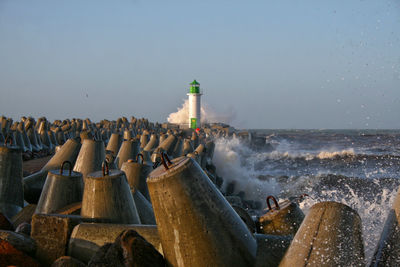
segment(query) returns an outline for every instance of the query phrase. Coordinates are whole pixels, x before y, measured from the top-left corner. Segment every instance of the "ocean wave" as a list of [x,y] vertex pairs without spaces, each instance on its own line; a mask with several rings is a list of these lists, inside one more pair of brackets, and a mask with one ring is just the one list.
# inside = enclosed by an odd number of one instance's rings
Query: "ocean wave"
[[338,151],[323,150],[315,152],[305,152],[281,151],[275,151],[268,153],[263,153],[265,160],[285,160],[285,159],[310,161],[317,160],[353,160],[357,161],[368,160],[393,160],[400,161],[400,156],[392,154],[374,154],[356,153],[353,148],[347,148],[349,149],[337,150]]
[[351,148],[349,149],[347,149],[339,151],[332,151],[334,152],[326,151],[322,151],[317,154],[319,155],[316,155],[317,158],[322,159],[343,158],[341,157],[355,157],[356,155],[357,154],[353,151],[355,150]]
[[265,206],[265,196],[273,195],[280,199],[285,199],[301,195],[305,193],[310,195],[299,204],[305,215],[314,204],[324,201],[336,201],[347,205],[356,210],[362,219],[365,253],[367,261],[371,259],[388,213],[396,196],[400,183],[398,177],[400,162],[400,156],[391,154],[368,154],[368,151],[360,150],[356,145],[355,148],[338,145],[334,148],[314,150],[301,150],[297,144],[280,140],[279,146],[273,152],[256,151],[243,143],[238,139],[221,138],[216,140],[216,147],[213,161],[216,166],[218,174],[224,179],[223,190],[232,185],[231,194],[262,203],[260,213]]

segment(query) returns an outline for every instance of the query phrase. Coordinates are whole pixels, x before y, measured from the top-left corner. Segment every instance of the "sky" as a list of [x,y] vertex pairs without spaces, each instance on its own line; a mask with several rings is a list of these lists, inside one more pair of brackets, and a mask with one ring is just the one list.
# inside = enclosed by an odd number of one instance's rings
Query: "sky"
[[0,0],[0,114],[19,120],[21,116],[46,117],[50,120],[72,118],[87,118],[97,121],[125,116],[145,117],[154,122],[165,122],[169,114],[177,111],[187,97],[190,82],[195,78],[200,82],[203,93],[202,102],[217,113],[235,115],[228,123],[238,128],[335,129],[357,128],[400,129],[400,2],[396,0],[347,0],[325,1],[318,0],[208,1],[177,1],[41,0]]

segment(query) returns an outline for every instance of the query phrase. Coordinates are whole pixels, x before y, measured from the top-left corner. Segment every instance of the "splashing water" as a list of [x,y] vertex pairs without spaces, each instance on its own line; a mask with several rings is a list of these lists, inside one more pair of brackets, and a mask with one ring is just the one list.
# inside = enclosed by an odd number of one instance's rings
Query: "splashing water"
[[[281,162],[286,162],[288,157],[303,157],[307,164],[307,157],[300,153],[276,151],[269,152],[253,150],[239,139],[235,138],[220,138],[215,141],[216,146],[213,160],[219,176],[223,177],[224,181],[222,190],[226,190],[227,185],[233,181],[236,185],[234,195],[241,191],[245,192],[244,198],[259,201],[263,203],[267,195],[274,195],[282,199],[307,193],[310,197],[305,199],[299,206],[306,215],[312,205],[324,201],[333,201],[345,204],[357,211],[361,218],[362,222],[364,244],[366,261],[370,261],[380,237],[385,221],[396,195],[398,184],[398,179],[373,179],[349,177],[335,173],[331,174],[318,170],[318,165],[313,166],[314,170],[307,169],[307,165],[293,166],[293,160],[285,164]],[[317,160],[324,160],[333,165],[342,157],[353,159],[355,155],[354,150],[349,149],[334,151],[321,151],[313,153],[313,158]],[[309,174],[301,175],[295,175],[277,176],[276,173],[285,173],[285,167],[288,174],[289,168],[309,170]],[[274,168],[282,168],[278,171]]]
[[[236,115],[234,110],[228,110],[222,115],[216,112],[210,107],[206,105],[202,105],[201,110],[201,123],[213,123],[220,122],[230,124],[235,119]],[[189,101],[187,98],[179,109],[178,107],[178,111],[170,114],[167,119],[168,123],[183,124],[187,124],[189,120]]]
[[340,190],[324,190],[317,194],[310,194],[310,198],[306,198],[300,205],[300,207],[306,215],[311,207],[318,202],[327,201],[333,201],[342,203],[354,209],[360,216],[362,223],[365,256],[366,262],[370,262],[381,235],[385,221],[388,215],[396,195],[397,189],[384,188],[382,191],[380,196],[375,196],[373,200],[368,200],[361,194],[356,193],[351,189],[351,194],[349,195]]
[[337,157],[344,157],[355,156],[355,154],[354,149],[350,148],[351,149],[345,149],[347,150],[328,152],[330,151],[321,151],[319,154],[318,152],[317,158],[322,159],[327,159]]
[[264,199],[266,195],[273,194],[281,189],[275,181],[262,181],[256,178],[260,173],[252,168],[252,162],[249,156],[254,153],[248,146],[242,145],[239,139],[235,138],[232,139],[220,138],[215,141],[215,148],[213,160],[217,170],[217,174],[225,179],[222,186],[224,191],[230,183],[235,183],[235,193],[241,191],[245,191],[245,199],[259,200]]

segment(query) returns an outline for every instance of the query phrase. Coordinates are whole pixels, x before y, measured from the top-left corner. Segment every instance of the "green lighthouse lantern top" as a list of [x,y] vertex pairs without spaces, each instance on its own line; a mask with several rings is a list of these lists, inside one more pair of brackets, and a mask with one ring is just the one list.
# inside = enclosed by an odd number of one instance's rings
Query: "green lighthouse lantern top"
[[198,93],[196,94],[200,93],[200,84],[195,80],[191,83],[190,84],[190,93]]

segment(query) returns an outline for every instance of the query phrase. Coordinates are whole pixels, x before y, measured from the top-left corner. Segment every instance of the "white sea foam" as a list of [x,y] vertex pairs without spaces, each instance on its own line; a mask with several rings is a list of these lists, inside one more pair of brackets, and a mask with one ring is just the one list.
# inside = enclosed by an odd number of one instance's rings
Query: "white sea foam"
[[387,188],[383,189],[380,195],[375,196],[372,201],[366,200],[363,196],[358,194],[348,186],[350,194],[346,193],[342,191],[333,189],[331,190],[324,190],[317,195],[311,193],[310,198],[306,198],[300,205],[300,207],[306,215],[309,209],[316,203],[324,201],[333,201],[342,203],[354,209],[360,216],[362,223],[364,246],[366,262],[370,262],[373,256],[377,244],[383,229],[384,224],[392,205],[398,189],[391,189]]
[[[212,108],[206,104],[201,105],[201,123],[211,123],[220,122],[230,124],[235,119],[236,115],[235,111],[231,109],[226,111],[222,114],[217,112]],[[168,115],[167,121],[170,123],[181,124],[187,124],[189,119],[189,102],[187,98],[179,109],[175,112]]]
[[342,150],[322,150],[314,152],[303,152],[295,151],[291,150],[287,151],[282,150],[282,147],[279,146],[277,150],[267,153],[263,153],[264,159],[277,159],[275,160],[282,159],[304,159],[309,161],[316,159],[328,159],[348,157],[352,157],[357,156],[353,148],[350,148]]
[[[246,192],[245,198],[264,202],[266,195],[274,195],[280,198],[284,198],[292,196],[297,196],[303,193],[308,193],[311,197],[306,199],[301,203],[300,207],[306,214],[311,206],[322,201],[336,201],[347,205],[356,210],[360,216],[362,221],[363,236],[366,260],[366,263],[370,261],[372,257],[386,218],[396,195],[397,188],[382,188],[382,192],[372,196],[367,192],[361,188],[357,192],[347,184],[342,187],[333,185],[328,189],[322,189],[318,193],[313,190],[313,186],[319,183],[322,176],[327,174],[315,175],[306,175],[298,177],[288,177],[281,180],[273,177],[265,181],[261,181],[258,177],[266,174],[266,168],[256,171],[254,167],[258,161],[262,163],[267,158],[284,159],[284,157],[301,157],[306,158],[307,154],[303,153],[296,153],[288,147],[284,148],[292,151],[255,152],[236,138],[220,138],[215,141],[216,145],[214,157],[213,161],[217,168],[217,173],[224,178],[224,188],[231,182],[235,181],[236,185],[235,193],[242,191]],[[351,149],[342,150],[320,151],[311,155],[312,157],[323,159],[337,157],[352,156],[356,153]],[[379,178],[370,182],[379,184]]]
[[279,185],[274,181],[261,181],[256,177],[262,174],[262,173],[255,171],[253,167],[252,154],[256,153],[248,147],[242,144],[240,140],[236,138],[228,139],[224,138],[220,138],[215,141],[216,144],[213,161],[217,170],[217,174],[224,178],[223,189],[224,191],[227,185],[232,182],[236,184],[234,193],[241,191],[245,191],[245,199],[262,200],[268,195],[275,194],[280,191]]
[[353,157],[356,155],[354,151],[354,149],[350,148],[351,149],[347,149],[339,151],[320,151],[316,157],[320,159],[327,159],[339,157],[349,157],[349,156]]

